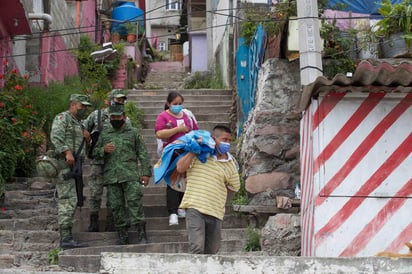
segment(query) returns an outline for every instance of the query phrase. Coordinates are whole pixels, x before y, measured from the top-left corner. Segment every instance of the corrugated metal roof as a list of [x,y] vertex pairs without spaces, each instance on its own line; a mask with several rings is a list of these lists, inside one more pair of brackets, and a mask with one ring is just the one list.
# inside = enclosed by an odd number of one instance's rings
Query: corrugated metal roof
[[336,75],[333,79],[329,79],[323,76],[318,77],[315,81],[310,84],[302,87],[303,89],[299,104],[299,111],[304,111],[310,103],[311,98],[315,97],[321,92],[327,91],[342,92],[385,92],[389,93],[396,92],[400,92],[404,93],[408,92],[412,92],[412,61],[405,61],[397,65],[393,65],[387,62],[383,62],[374,64],[364,60],[357,67],[353,77],[348,77],[342,74]]

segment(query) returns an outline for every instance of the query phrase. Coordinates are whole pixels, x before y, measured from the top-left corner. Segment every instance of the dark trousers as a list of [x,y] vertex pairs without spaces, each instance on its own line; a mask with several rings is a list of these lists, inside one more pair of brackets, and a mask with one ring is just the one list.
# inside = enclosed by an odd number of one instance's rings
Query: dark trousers
[[219,251],[221,243],[221,233],[222,221],[212,216],[206,215],[201,213],[197,210],[189,207],[186,211],[186,227],[188,235],[189,248],[189,252],[193,254],[215,254]]
[[183,198],[184,192],[181,192],[173,190],[170,186],[167,186],[167,207],[169,215],[172,214],[177,214],[177,211],[181,202]]

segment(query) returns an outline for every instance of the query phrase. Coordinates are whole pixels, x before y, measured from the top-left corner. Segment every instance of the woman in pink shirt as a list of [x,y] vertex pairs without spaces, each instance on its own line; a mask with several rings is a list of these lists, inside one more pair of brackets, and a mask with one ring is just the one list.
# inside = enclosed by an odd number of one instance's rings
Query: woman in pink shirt
[[[162,140],[164,147],[192,130],[197,130],[198,128],[197,123],[183,111],[183,105],[184,99],[182,95],[175,91],[171,91],[168,95],[164,110],[157,116],[155,128],[156,137]],[[169,225],[178,225],[178,212],[180,217],[184,217],[184,210],[180,210],[178,209],[184,193],[174,190],[169,186],[167,186],[167,205],[169,216]]]

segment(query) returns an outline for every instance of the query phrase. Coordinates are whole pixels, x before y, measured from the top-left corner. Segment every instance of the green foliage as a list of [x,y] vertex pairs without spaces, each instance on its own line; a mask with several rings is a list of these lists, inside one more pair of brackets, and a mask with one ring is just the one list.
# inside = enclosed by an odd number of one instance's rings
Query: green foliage
[[112,46],[119,52],[113,60],[106,60],[102,63],[97,62],[89,55],[94,51],[98,50],[99,46],[91,41],[88,36],[81,36],[80,40],[79,49],[74,53],[77,57],[79,66],[79,71],[82,87],[82,93],[85,93],[91,96],[92,101],[96,104],[96,107],[102,107],[108,91],[111,91],[111,86],[108,76],[112,75],[119,67],[121,55],[123,52],[124,46],[119,44]]
[[136,22],[128,22],[126,25],[126,30],[128,34],[136,34],[137,32],[137,27]]
[[324,74],[326,77],[333,78],[336,74],[341,73],[346,74],[346,72],[353,72],[355,69],[355,53],[354,44],[356,40],[356,33],[353,31],[345,32],[341,32],[336,25],[336,19],[334,19],[332,23],[329,23],[325,20],[322,21],[322,25],[320,31],[320,35],[324,40],[324,58],[331,58],[325,61],[323,67]]
[[240,182],[240,188],[238,192],[236,192],[232,201],[232,204],[235,205],[247,205],[248,203],[248,196],[247,192],[245,188],[245,181],[243,177],[241,175]]
[[[4,74],[0,75],[0,80],[3,81],[3,87],[0,91],[0,148],[2,155],[0,163],[1,167],[0,176],[2,181],[9,179],[17,170],[19,175],[30,176],[35,169],[34,160],[37,154],[38,149],[44,140],[44,135],[42,128],[44,122],[35,108],[33,100],[29,97],[30,93],[28,89],[28,75],[21,76],[16,69],[11,67],[7,61],[3,61],[4,70]],[[5,183],[0,181],[0,184]]]
[[127,102],[125,105],[125,110],[126,116],[130,119],[132,126],[138,129],[142,129],[144,120],[143,118],[144,112],[136,106],[136,104],[132,102]]
[[82,93],[83,87],[79,77],[76,76],[71,78],[67,78],[64,83],[54,82],[50,83],[48,87],[32,87],[30,90],[30,96],[35,104],[35,107],[38,112],[40,117],[44,120],[43,129],[46,135],[49,137],[53,119],[58,113],[68,110],[70,95],[74,93]]
[[51,265],[58,265],[59,261],[59,253],[63,250],[60,248],[54,248],[48,252],[48,263]]
[[245,44],[248,45],[250,44],[255,34],[258,25],[262,25],[269,36],[271,35],[274,36],[278,35],[282,29],[284,24],[284,18],[286,18],[287,14],[283,14],[279,12],[268,12],[267,7],[265,6],[250,4],[245,4],[245,18],[242,22],[240,28],[240,34],[245,40]]
[[412,0],[404,0],[400,3],[392,4],[390,0],[382,0],[382,4],[378,10],[379,12],[384,18],[377,22],[376,26],[378,27],[377,34],[385,37],[389,37],[392,34],[403,32],[405,41],[408,47],[410,47],[412,39]]
[[153,57],[154,61],[168,61],[169,59],[169,51],[159,51],[155,49],[152,49],[153,53]]
[[248,239],[245,247],[245,251],[261,251],[261,249],[260,240],[261,236],[258,229],[256,228],[252,228],[250,225],[247,229],[247,233]]
[[212,72],[195,72],[192,76],[185,80],[183,87],[185,89],[200,89],[205,88],[216,89],[220,89],[224,88],[223,81],[221,77],[221,71],[219,67],[218,67]]

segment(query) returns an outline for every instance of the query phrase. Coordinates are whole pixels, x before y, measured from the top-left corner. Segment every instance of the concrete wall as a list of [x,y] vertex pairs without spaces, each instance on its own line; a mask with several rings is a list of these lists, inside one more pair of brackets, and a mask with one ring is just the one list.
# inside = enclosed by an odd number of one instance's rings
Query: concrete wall
[[180,10],[166,10],[165,3],[167,2],[163,0],[146,0],[146,36],[151,43],[152,37],[157,37],[160,41],[164,41],[168,46],[168,38],[175,39],[175,33],[179,24],[180,16]]
[[182,254],[161,254],[157,253],[153,254],[125,253],[102,253],[100,273],[120,273],[124,274],[131,273],[178,273],[182,274],[189,273],[258,273],[271,273],[275,274],[292,273],[308,274],[339,273],[375,274],[392,273],[412,273],[412,265],[408,259],[402,259],[394,260],[386,258],[377,257],[355,258],[327,258],[267,256],[253,253],[246,253],[238,255],[204,255]]
[[[209,68],[213,66],[216,55],[217,50],[221,42],[224,37],[226,29],[226,24],[230,22],[229,17],[230,12],[229,8],[233,5],[230,3],[234,1],[222,0],[216,1],[208,0],[208,4],[207,9],[212,11],[217,9],[217,13],[209,12],[207,14],[207,26],[209,26],[207,31],[208,41],[208,62]],[[216,5],[213,4],[216,3]]]
[[208,69],[207,58],[206,53],[207,55],[207,38],[205,33],[194,33],[196,34],[191,34],[191,51],[192,49],[191,58],[192,62],[191,65],[191,69],[192,73],[199,71],[207,71]]

